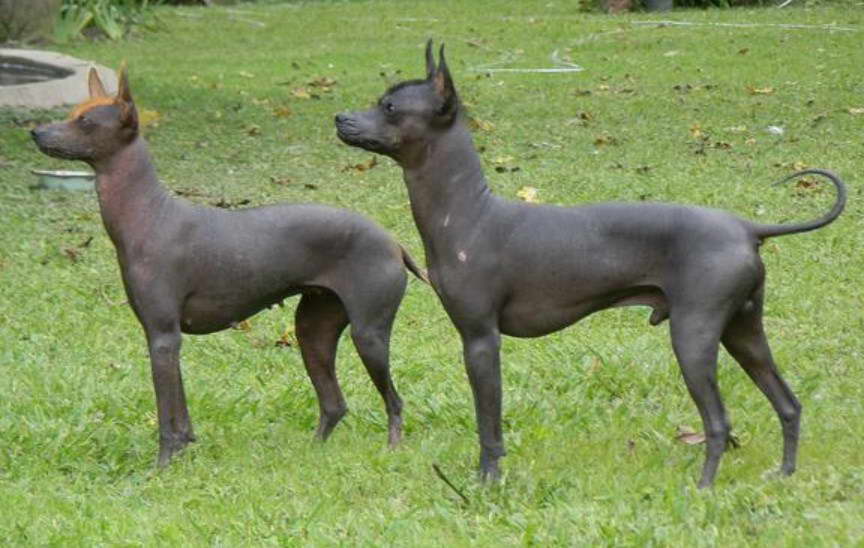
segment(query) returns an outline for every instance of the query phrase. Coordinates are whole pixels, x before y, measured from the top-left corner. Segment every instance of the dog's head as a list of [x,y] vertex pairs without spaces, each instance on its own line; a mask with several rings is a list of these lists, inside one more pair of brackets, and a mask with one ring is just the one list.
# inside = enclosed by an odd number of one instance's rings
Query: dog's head
[[346,144],[389,156],[401,164],[417,150],[454,123],[460,113],[460,103],[444,55],[444,45],[440,47],[439,62],[436,67],[431,38],[426,45],[426,78],[402,82],[393,86],[382,95],[372,109],[362,112],[341,113],[335,117],[338,137]]
[[66,159],[81,160],[91,163],[110,156],[133,140],[138,135],[138,115],[130,91],[125,64],[120,70],[117,94],[111,97],[106,91],[95,69],[91,68],[88,76],[89,98],[73,109],[67,120],[63,122],[41,125],[31,131],[31,135],[41,151],[50,156]]

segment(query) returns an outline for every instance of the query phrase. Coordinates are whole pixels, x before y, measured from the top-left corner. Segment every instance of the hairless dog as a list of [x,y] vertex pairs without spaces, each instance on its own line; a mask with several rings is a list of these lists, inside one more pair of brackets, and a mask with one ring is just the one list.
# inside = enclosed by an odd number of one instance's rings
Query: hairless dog
[[431,282],[462,338],[467,371],[474,397],[480,441],[480,477],[498,478],[498,459],[505,454],[501,426],[500,336],[535,337],[557,331],[596,311],[612,307],[639,305],[652,306],[651,325],[669,319],[672,345],[688,389],[701,415],[706,435],[706,455],[699,486],[712,486],[722,453],[730,439],[730,428],[716,381],[718,346],[722,343],[771,402],[781,422],[784,442],[782,472],[789,475],[795,470],[801,406],[780,375],[773,360],[763,328],[764,267],[757,250],[765,238],[817,229],[835,220],[844,208],[846,193],[843,182],[830,171],[810,169],[789,176],[824,175],[836,185],[837,199],[832,209],[820,219],[796,224],[761,225],[715,209],[656,203],[605,203],[575,207],[559,207],[507,201],[490,193],[469,132],[459,115],[462,109],[442,49],[437,67],[429,40],[426,51],[426,79],[406,81],[390,88],[370,111],[336,115],[337,134],[345,143],[392,157],[403,169],[414,219],[422,237]]
[[358,214],[321,205],[277,205],[233,211],[196,205],[173,197],[157,179],[146,142],[139,133],[138,118],[124,67],[121,71],[117,96],[108,96],[94,69],[89,72],[90,99],[74,109],[67,121],[38,127],[31,133],[40,150],[51,156],[88,162],[96,172],[96,186],[103,223],[115,247],[128,300],[147,335],[159,422],[159,466],[165,466],[173,455],[195,439],[184,394],[179,359],[181,333],[204,334],[222,330],[293,295],[303,294],[296,310],[295,329],[303,361],[318,396],[320,415],[316,436],[325,440],[347,410],[335,373],[335,356],[339,336],[350,322],[351,336],[361,359],[387,406],[389,444],[394,445],[401,439],[401,402],[389,372],[389,341],[392,324],[406,286],[405,267],[421,278],[426,278],[407,254],[383,229]]

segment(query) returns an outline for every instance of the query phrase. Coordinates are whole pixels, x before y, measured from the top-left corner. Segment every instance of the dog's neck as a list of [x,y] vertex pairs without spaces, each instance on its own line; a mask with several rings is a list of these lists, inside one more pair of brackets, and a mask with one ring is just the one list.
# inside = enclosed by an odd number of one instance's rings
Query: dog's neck
[[459,244],[459,240],[475,226],[478,220],[486,214],[495,199],[486,182],[479,156],[476,151],[469,130],[458,120],[453,125],[427,144],[420,161],[404,164],[404,179],[407,186],[413,215],[426,249],[428,261],[432,262],[436,253]]
[[157,178],[146,141],[139,135],[134,140],[110,157],[92,162],[92,166],[96,173],[96,186],[103,222],[112,240],[121,252],[125,250],[130,241],[146,237],[150,230],[158,225],[161,212],[173,199]]

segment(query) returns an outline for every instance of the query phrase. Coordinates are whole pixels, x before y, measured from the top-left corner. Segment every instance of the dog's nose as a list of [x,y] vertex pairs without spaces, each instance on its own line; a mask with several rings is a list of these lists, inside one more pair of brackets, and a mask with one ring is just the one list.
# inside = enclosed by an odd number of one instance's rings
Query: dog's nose
[[32,139],[37,140],[41,134],[40,127],[35,127],[37,128],[33,128],[30,132],[31,136]]
[[341,124],[345,123],[348,119],[348,115],[345,113],[340,113],[335,116],[335,123],[337,124]]

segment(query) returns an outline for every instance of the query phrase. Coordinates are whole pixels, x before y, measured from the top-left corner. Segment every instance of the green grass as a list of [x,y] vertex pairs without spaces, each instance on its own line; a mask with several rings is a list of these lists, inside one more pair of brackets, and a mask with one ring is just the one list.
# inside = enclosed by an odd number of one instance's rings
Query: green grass
[[[201,202],[315,201],[357,209],[382,223],[419,258],[423,256],[398,168],[387,159],[366,172],[349,168],[372,157],[337,142],[331,120],[336,111],[364,108],[392,81],[423,75],[422,48],[427,36],[445,42],[456,83],[473,116],[486,128],[476,132],[495,192],[511,197],[528,184],[548,203],[649,199],[711,205],[765,222],[811,218],[831,204],[830,190],[768,186],[798,163],[837,170],[850,185],[849,207],[837,223],[814,233],[772,240],[762,249],[768,272],[766,324],[777,360],[805,407],[799,471],[791,478],[777,478],[781,445],[778,422],[767,402],[728,356],[721,357],[720,383],[741,449],[725,454],[714,490],[695,490],[704,449],[675,441],[678,426],[702,426],[674,363],[665,326],[650,328],[644,308],[608,310],[548,338],[504,341],[506,475],[500,486],[482,487],[473,477],[477,449],[472,405],[456,334],[430,288],[412,281],[397,322],[392,347],[394,377],[407,406],[405,446],[387,451],[383,406],[348,340],[341,344],[338,367],[351,411],[326,445],[311,442],[318,409],[296,349],[273,346],[292,318],[290,307],[253,317],[251,330],[185,338],[182,359],[197,441],[165,471],[155,472],[155,409],[143,335],[124,299],[113,250],[102,227],[94,195],[29,190],[31,168],[78,168],[40,155],[26,133],[34,123],[64,116],[65,112],[0,111],[0,511],[0,542],[5,545],[585,545],[861,545],[864,541],[864,347],[861,180],[863,115],[848,110],[864,107],[861,44],[864,26],[860,4],[676,12],[662,16],[701,26],[639,25],[659,16],[644,14],[616,17],[578,13],[575,1],[300,2],[206,9],[160,8],[164,31],[118,43],[77,43],[62,51],[114,67],[126,58],[138,106],[162,115],[147,131],[162,179]],[[545,67],[555,52],[586,70],[567,74],[474,72],[477,66]],[[471,500],[466,506],[432,471],[436,462]],[[776,23],[849,26],[853,32],[775,27]],[[327,92],[308,84],[323,76],[337,81]],[[521,170],[496,174],[496,160]],[[319,99],[291,95],[303,86]],[[767,133],[771,124],[785,129],[782,137]]]

